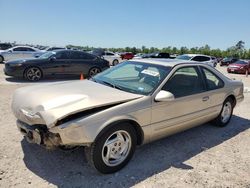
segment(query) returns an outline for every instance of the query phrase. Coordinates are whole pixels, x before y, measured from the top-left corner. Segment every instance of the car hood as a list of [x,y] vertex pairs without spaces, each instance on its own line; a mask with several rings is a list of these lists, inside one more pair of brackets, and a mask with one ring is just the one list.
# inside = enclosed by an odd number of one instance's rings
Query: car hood
[[246,66],[247,65],[237,64],[232,64],[227,67],[232,68],[238,68]]
[[142,97],[142,95],[134,94],[126,92],[97,83],[87,80],[81,80],[77,81],[70,81],[62,82],[54,84],[41,84],[34,86],[30,86],[17,89],[14,93],[12,101],[12,110],[16,118],[31,125],[38,124],[46,124],[49,128],[54,126],[57,121],[69,115],[91,109],[105,106],[118,104]]
[[49,59],[35,58],[28,58],[24,59],[18,59],[7,61],[6,64],[15,64],[26,63],[41,62],[47,61]]

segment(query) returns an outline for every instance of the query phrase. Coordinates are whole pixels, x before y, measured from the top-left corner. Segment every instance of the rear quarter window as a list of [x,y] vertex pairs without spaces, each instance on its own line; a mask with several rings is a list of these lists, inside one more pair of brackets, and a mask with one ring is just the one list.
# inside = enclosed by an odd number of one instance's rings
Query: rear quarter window
[[212,90],[217,89],[224,87],[224,83],[221,78],[219,78],[216,74],[209,70],[203,67],[202,66],[202,70],[204,74],[205,78],[206,85],[208,90]]

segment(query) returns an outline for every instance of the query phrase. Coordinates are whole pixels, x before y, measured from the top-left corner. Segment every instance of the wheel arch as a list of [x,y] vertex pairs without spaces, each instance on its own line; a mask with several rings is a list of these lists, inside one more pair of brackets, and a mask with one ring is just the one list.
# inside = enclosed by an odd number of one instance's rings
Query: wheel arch
[[231,94],[227,96],[225,100],[229,98],[233,101],[233,107],[237,106],[236,105],[236,101],[237,103],[236,98],[233,94]]
[[137,145],[142,145],[144,140],[144,133],[140,125],[135,120],[129,119],[121,119],[123,120],[118,120],[111,123],[110,123],[103,128],[97,135],[95,139],[96,140],[104,134],[104,132],[105,132],[112,127],[122,123],[125,124],[129,124],[134,130],[136,134],[137,140]]
[[5,56],[1,55],[0,56],[1,57],[3,61],[1,62],[4,62],[4,57]]
[[23,74],[23,78],[25,78],[25,75],[26,71],[30,68],[34,68],[32,67],[37,68],[41,71],[42,77],[44,76],[43,69],[41,67],[37,66],[30,65],[25,68],[24,69]]

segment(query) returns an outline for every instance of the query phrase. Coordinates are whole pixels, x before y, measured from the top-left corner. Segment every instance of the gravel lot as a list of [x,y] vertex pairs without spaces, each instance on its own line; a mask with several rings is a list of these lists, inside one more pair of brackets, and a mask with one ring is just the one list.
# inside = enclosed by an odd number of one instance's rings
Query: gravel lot
[[[206,124],[161,140],[138,148],[131,162],[122,170],[117,173],[109,175],[102,175],[91,169],[86,162],[83,148],[69,152],[63,152],[59,150],[47,151],[39,146],[30,144],[26,142],[18,131],[15,124],[15,119],[11,112],[10,107],[11,97],[15,89],[30,84],[25,81],[19,81],[15,79],[5,77],[2,70],[4,65],[0,63],[0,130],[0,187],[94,187],[200,187],[246,187],[250,188],[250,93],[250,75],[247,79],[244,75],[229,75],[229,77],[233,77],[238,80],[242,80],[245,85],[245,101],[235,108],[234,115],[229,125],[224,128],[219,128]],[[222,72],[226,74],[226,67],[217,67]],[[45,83],[49,81],[61,81],[60,80],[46,80],[35,84]]]

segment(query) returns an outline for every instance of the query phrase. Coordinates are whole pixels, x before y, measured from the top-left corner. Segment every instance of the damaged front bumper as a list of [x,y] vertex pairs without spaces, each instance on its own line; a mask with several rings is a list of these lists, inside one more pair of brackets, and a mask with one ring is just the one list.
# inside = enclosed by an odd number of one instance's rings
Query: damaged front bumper
[[19,130],[25,137],[28,142],[44,146],[48,149],[52,149],[54,148],[62,145],[62,142],[59,134],[49,132],[46,126],[44,125],[29,125],[19,120],[17,120],[17,126]]

